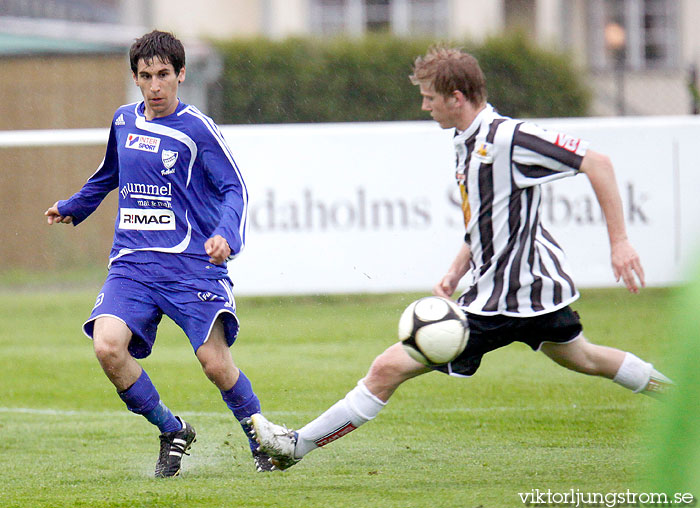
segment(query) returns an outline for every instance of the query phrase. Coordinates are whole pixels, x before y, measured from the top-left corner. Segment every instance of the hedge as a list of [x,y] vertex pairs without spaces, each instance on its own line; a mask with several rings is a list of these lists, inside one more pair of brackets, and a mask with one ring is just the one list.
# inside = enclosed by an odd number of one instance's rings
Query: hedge
[[[234,40],[217,44],[224,63],[223,73],[213,92],[218,95],[219,106],[212,114],[218,123],[231,124],[413,120],[429,118],[428,114],[421,111],[418,89],[408,79],[415,57],[425,53],[433,41],[404,39],[388,36],[372,36],[360,39],[290,39],[282,41],[263,39]],[[486,76],[489,100],[502,114],[524,118],[586,115],[591,96],[567,58],[535,48],[522,34],[507,38],[493,38],[480,46],[458,45],[477,56]]]

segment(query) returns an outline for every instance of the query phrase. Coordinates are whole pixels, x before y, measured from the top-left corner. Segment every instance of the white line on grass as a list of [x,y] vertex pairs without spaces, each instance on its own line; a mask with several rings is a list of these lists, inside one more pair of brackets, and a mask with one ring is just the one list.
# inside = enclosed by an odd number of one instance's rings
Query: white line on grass
[[[478,413],[501,412],[531,412],[558,411],[569,409],[579,409],[575,404],[570,406],[542,407],[529,406],[525,407],[521,406],[466,407],[438,408],[433,409],[425,408],[426,413]],[[129,414],[127,410],[115,411],[64,410],[59,409],[43,408],[0,407],[0,413],[15,414],[26,414],[52,416],[124,416]],[[265,411],[266,415],[277,417],[286,417],[290,416],[299,417],[313,417],[316,412],[306,411]],[[181,411],[182,416],[189,416],[230,418],[230,413],[225,411],[219,412]],[[596,410],[612,410],[619,409],[619,406],[596,406]]]
[[[107,416],[109,417],[131,415],[126,409],[119,411],[108,410],[102,411],[78,410],[66,410],[46,408],[1,407],[0,408],[0,413],[13,414],[24,414],[50,416]],[[219,417],[229,419],[232,413],[226,411],[216,412],[186,411],[178,412],[184,416],[188,416],[210,417],[215,418]],[[265,411],[266,414],[281,416],[307,416],[309,413],[290,411]]]

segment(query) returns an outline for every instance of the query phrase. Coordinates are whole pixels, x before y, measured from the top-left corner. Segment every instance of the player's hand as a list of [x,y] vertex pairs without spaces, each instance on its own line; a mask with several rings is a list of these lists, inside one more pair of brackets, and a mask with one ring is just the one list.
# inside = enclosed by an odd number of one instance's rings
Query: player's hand
[[211,263],[217,265],[223,264],[230,255],[231,254],[231,250],[226,239],[219,235],[215,235],[215,236],[207,240],[204,245],[206,253],[210,256],[209,261]]
[[[645,286],[644,271],[639,257],[629,240],[625,239],[616,242],[611,245],[611,257],[613,272],[617,282],[621,278],[630,292],[634,293],[638,293],[640,288]],[[637,283],[637,278],[639,281],[639,286]]]
[[460,279],[457,275],[450,272],[443,277],[440,282],[433,287],[433,294],[440,297],[450,298],[456,289]]
[[56,223],[61,223],[70,224],[72,221],[72,216],[64,216],[59,213],[58,208],[58,201],[52,206],[46,210],[44,215],[47,217],[47,221],[49,225]]

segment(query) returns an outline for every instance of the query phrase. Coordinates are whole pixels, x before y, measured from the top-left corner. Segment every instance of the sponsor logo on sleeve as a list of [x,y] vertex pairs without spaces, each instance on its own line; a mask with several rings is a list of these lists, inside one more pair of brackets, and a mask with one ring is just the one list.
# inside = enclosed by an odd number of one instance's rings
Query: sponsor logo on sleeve
[[160,138],[129,133],[125,145],[126,148],[138,150],[155,153],[159,152]]
[[575,153],[578,149],[581,143],[581,140],[572,136],[564,134],[557,134],[556,145],[569,151]]
[[120,217],[119,228],[129,230],[176,230],[176,222],[174,212],[168,209],[150,209],[128,208],[120,208]]
[[115,121],[115,126],[121,126],[125,125],[125,122],[123,114],[120,114],[118,118]]

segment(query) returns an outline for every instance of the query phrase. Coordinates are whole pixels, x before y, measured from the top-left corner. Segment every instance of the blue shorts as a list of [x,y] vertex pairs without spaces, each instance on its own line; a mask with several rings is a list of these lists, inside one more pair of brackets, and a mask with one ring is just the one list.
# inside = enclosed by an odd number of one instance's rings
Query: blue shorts
[[145,358],[150,354],[155,341],[157,328],[164,313],[185,331],[195,352],[205,343],[218,317],[222,317],[225,336],[229,347],[234,343],[239,329],[239,324],[235,312],[235,302],[230,279],[196,279],[188,281],[154,282],[145,283],[121,276],[109,274],[106,280],[88,320],[83,326],[83,332],[92,339],[95,319],[108,315],[124,322],[132,333],[132,338],[128,347],[130,354],[136,358]]

